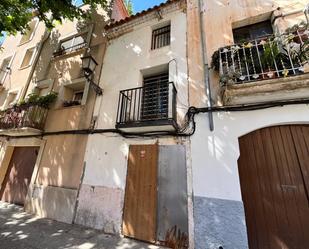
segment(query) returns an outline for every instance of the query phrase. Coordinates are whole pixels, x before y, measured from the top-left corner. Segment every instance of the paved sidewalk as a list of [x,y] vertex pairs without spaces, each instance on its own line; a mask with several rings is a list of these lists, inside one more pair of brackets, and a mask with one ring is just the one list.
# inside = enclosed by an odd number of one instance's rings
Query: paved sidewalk
[[128,239],[104,234],[99,231],[85,228],[80,226],[67,224],[47,219],[41,219],[29,214],[25,213],[22,208],[6,203],[0,202],[0,249],[76,249],[149,249],[154,249],[160,247],[149,245]]

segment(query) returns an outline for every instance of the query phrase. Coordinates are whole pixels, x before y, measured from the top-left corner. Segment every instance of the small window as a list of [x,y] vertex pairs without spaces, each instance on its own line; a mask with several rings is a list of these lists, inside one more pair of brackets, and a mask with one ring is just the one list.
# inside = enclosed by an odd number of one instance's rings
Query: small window
[[6,102],[6,108],[12,107],[16,102],[17,100],[17,94],[16,92],[12,92],[8,94]]
[[273,30],[270,21],[267,21],[263,22],[239,28],[233,30],[234,42],[237,43],[242,43],[247,41],[254,40],[260,38],[266,37],[273,34]]
[[35,52],[35,47],[28,49],[26,52],[24,57],[20,68],[24,68],[30,66],[32,63]]
[[29,29],[26,30],[24,34],[23,34],[21,39],[20,41],[20,45],[25,43],[31,40],[33,36],[34,32],[38,22],[38,20],[34,20],[29,23]]
[[0,84],[3,84],[7,74],[9,72],[10,68],[9,68],[11,60],[12,60],[12,57],[7,57],[9,58],[4,59],[1,65],[0,70]]
[[84,91],[76,91],[75,93],[74,91],[73,97],[73,101],[77,101],[81,103],[82,99],[83,99]]
[[65,54],[70,52],[75,51],[86,46],[87,42],[87,33],[82,33],[84,34],[79,34],[68,39],[62,40],[60,43],[59,48],[54,54],[54,56],[57,56]]
[[170,36],[171,26],[169,25],[153,30],[152,35],[152,43],[151,48],[152,50],[160,48],[166,46],[170,45]]

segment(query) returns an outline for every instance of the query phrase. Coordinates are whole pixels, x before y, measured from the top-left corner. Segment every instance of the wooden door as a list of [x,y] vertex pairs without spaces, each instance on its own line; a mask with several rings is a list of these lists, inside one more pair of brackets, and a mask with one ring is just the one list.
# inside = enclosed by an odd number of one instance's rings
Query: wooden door
[[12,203],[20,205],[24,205],[28,189],[31,179],[37,156],[39,148],[37,147],[15,147],[13,154],[4,179],[0,193],[0,197],[1,201]]
[[302,249],[309,248],[309,198],[308,193],[309,173],[309,126],[284,126],[267,128],[253,132],[239,139],[240,147],[239,169],[242,195],[245,208],[249,246],[250,249]]
[[123,235],[144,241],[152,242],[156,242],[156,223],[157,215],[156,217],[157,203],[157,175],[158,153],[158,145],[131,145],[129,153],[125,197],[123,221]]

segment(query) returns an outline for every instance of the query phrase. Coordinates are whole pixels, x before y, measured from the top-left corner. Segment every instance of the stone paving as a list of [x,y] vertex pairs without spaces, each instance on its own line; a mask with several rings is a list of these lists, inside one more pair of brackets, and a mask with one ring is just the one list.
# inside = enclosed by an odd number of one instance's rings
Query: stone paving
[[22,208],[11,204],[0,202],[0,249],[157,249],[161,248],[125,238],[104,234],[101,231],[90,229],[75,225],[71,225],[47,219],[39,218],[24,212]]

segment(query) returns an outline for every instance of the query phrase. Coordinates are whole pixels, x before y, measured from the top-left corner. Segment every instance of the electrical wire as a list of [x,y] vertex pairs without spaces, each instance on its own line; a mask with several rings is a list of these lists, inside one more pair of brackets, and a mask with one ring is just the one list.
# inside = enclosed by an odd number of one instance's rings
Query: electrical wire
[[142,132],[125,132],[119,129],[89,129],[73,130],[69,130],[50,132],[44,132],[40,134],[34,135],[14,136],[4,135],[0,135],[0,137],[9,139],[16,138],[41,138],[49,136],[66,135],[86,135],[101,134],[112,133],[117,134],[125,138],[139,138],[143,137],[152,138],[176,136],[177,137],[189,137],[195,134],[196,129],[196,125],[195,116],[200,113],[217,112],[233,112],[252,111],[265,109],[277,107],[281,107],[291,105],[300,105],[309,104],[309,98],[305,99],[293,100],[278,101],[274,101],[262,103],[258,103],[246,104],[230,106],[218,106],[199,108],[193,106],[189,108],[185,116],[183,124],[174,131],[164,131]]

